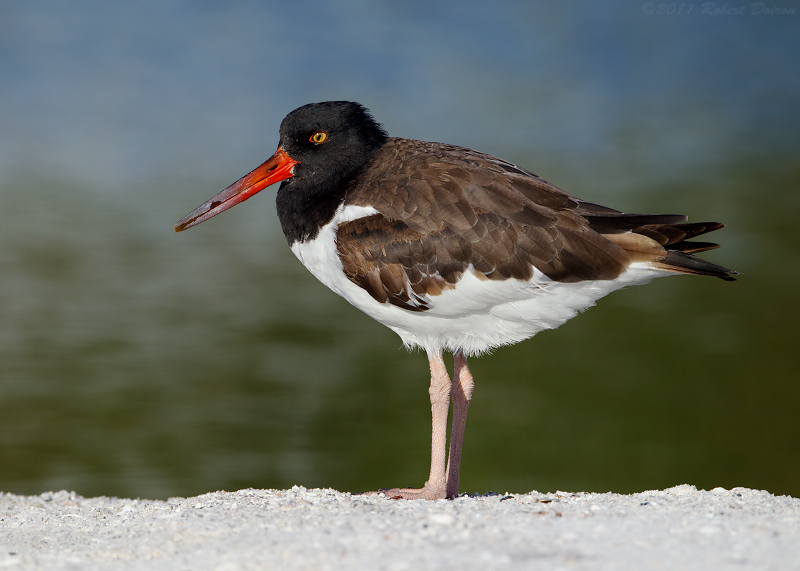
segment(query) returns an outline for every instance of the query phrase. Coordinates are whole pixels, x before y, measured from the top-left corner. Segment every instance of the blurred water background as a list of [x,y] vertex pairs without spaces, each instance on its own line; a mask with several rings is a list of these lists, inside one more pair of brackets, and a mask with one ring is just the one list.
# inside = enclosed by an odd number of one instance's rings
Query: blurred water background
[[686,213],[695,221],[720,220],[729,226],[712,237],[724,247],[703,256],[743,272],[738,283],[679,276],[613,294],[560,329],[471,362],[477,385],[466,435],[462,491],[638,491],[689,483],[702,488],[745,486],[800,496],[800,399],[798,333],[800,163],[800,1],[764,4],[790,13],[768,15],[747,1],[741,14],[724,14],[705,3],[575,2],[176,2],[3,2],[0,6],[0,491],[31,494],[65,488],[83,494],[157,498],[243,488],[332,487],[348,491],[423,484],[428,473],[430,428],[425,355],[405,353],[398,338],[319,284],[290,253],[275,218],[274,189],[182,235],[172,234],[175,221],[272,154],[282,116],[303,103],[335,99],[355,100],[367,105],[393,135],[466,145],[516,162],[582,198],[631,212]]

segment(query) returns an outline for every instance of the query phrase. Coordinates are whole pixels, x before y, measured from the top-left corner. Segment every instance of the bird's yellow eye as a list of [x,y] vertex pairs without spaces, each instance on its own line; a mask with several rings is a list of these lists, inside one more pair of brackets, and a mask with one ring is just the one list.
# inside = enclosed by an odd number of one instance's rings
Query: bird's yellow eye
[[313,143],[318,144],[324,143],[328,138],[328,134],[324,131],[317,131],[311,136],[309,140]]

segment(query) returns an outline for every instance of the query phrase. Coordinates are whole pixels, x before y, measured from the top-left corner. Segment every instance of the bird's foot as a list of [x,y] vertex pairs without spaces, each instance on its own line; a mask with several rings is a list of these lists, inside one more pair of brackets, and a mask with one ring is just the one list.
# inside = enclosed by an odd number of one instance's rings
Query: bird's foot
[[376,491],[362,493],[361,495],[379,495],[383,494],[386,499],[400,500],[398,499],[415,500],[421,499],[424,500],[446,499],[446,491],[444,486],[429,486],[427,485],[421,489],[407,488],[403,488],[383,489]]

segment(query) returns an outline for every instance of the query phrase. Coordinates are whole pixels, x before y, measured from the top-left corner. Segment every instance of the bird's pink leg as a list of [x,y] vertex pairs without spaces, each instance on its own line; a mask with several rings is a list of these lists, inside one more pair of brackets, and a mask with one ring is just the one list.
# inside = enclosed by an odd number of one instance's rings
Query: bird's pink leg
[[431,466],[429,478],[422,489],[398,488],[371,492],[369,494],[384,493],[386,498],[397,499],[443,499],[447,497],[447,474],[446,470],[447,434],[447,423],[450,401],[451,381],[440,352],[435,355],[428,354],[431,373],[431,381],[429,390],[432,413],[432,427]]
[[453,414],[450,441],[449,457],[447,467],[447,474],[446,497],[450,499],[458,496],[460,464],[462,451],[463,440],[468,410],[474,387],[474,380],[468,367],[466,355],[457,351],[454,355],[454,372],[451,393],[453,404]]

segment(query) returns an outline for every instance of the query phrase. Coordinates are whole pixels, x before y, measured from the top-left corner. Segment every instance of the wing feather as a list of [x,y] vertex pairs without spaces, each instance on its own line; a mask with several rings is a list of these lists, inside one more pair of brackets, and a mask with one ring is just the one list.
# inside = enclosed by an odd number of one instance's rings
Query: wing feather
[[685,216],[628,214],[580,200],[514,164],[474,151],[449,145],[391,138],[367,166],[369,176],[358,177],[348,190],[345,205],[373,206],[380,213],[344,223],[337,228],[337,247],[346,275],[377,300],[418,312],[427,309],[430,298],[454,286],[469,267],[485,279],[532,279],[535,269],[554,281],[611,280],[621,275],[632,261],[647,261],[670,271],[711,275],[731,279],[731,271],[695,258],[689,254],[717,246],[709,243],[692,243],[685,240],[723,227],[717,223],[688,223]]

